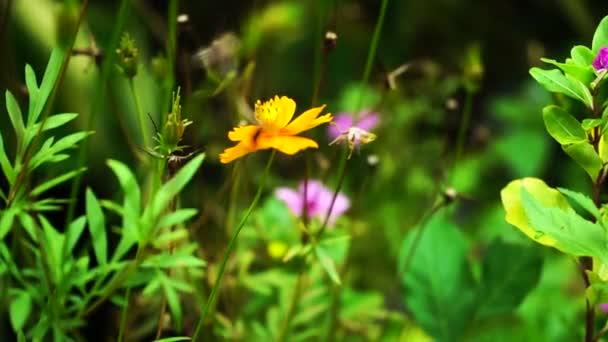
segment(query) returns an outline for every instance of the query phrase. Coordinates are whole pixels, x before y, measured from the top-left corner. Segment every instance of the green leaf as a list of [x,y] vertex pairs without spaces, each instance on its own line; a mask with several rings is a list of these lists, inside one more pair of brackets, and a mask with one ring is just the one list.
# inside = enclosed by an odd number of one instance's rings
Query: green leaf
[[554,105],[543,107],[543,117],[546,129],[553,138],[562,145],[583,142],[587,142],[587,136],[585,131],[577,119],[559,107]]
[[585,141],[586,142],[581,142],[572,144],[567,146],[562,146],[563,150],[583,168],[589,175],[594,182],[597,178],[599,173],[603,166],[603,161],[590,143]]
[[603,126],[604,122],[608,122],[606,119],[597,119],[585,118],[587,119],[583,119],[581,126],[585,131],[589,131],[596,127]]
[[543,260],[538,248],[529,247],[506,243],[496,239],[489,247],[482,263],[482,275],[477,294],[476,307],[477,319],[495,315],[507,314],[513,311],[536,285],[540,278]]
[[37,243],[40,243],[38,237],[37,230],[37,226],[33,218],[26,212],[21,212],[18,216],[22,226],[32,240],[33,241]]
[[21,290],[19,290],[16,295],[11,302],[9,308],[10,321],[12,327],[15,332],[22,330],[27,320],[30,315],[32,307],[32,300],[28,292]]
[[[53,90],[62,65],[63,59],[65,52],[59,49],[53,49],[42,80],[37,96],[35,96],[35,101],[30,100],[30,106],[28,116],[28,125],[32,125],[36,122],[43,110],[48,98]],[[30,98],[31,100],[31,93]]]
[[585,65],[584,66],[576,64],[570,63],[561,63],[554,60],[553,59],[541,58],[541,61],[555,66],[562,70],[564,73],[581,82],[586,85],[590,84],[596,77],[596,76],[592,68],[591,64]]
[[186,209],[179,209],[175,211],[162,216],[158,224],[158,228],[161,228],[173,226],[183,223],[197,214],[197,210],[188,208]]
[[41,224],[44,238],[41,242],[48,266],[52,277],[52,281],[56,284],[61,283],[63,275],[63,262],[64,262],[62,253],[65,240],[64,236],[58,232],[44,216],[38,214],[38,219]]
[[6,235],[11,230],[15,216],[19,214],[20,208],[12,206],[5,209],[0,212],[0,241],[2,241]]
[[320,264],[333,282],[339,285],[341,284],[340,277],[337,271],[335,262],[328,254],[322,246],[316,245],[313,249],[316,257]]
[[540,202],[523,187],[521,187],[521,198],[525,213],[529,220],[531,227],[540,235],[547,235],[556,242],[555,247],[565,253],[575,256],[590,256],[598,258],[602,263],[608,263],[608,255],[606,235],[603,227],[598,224],[588,221],[579,216],[573,209],[569,207],[565,209],[553,207],[546,207]]
[[33,115],[32,115],[34,108],[38,106],[36,103],[38,100],[39,89],[35,73],[32,67],[28,64],[26,64],[25,71],[25,80],[28,91],[29,98],[28,115],[27,123],[28,127],[29,127],[35,123],[32,119]]
[[608,47],[608,16],[605,16],[600,22],[594,34],[592,42],[592,51],[595,56],[598,53],[601,47]]
[[77,147],[78,142],[79,142],[94,132],[76,132],[63,137],[53,144],[54,139],[50,138],[45,141],[37,153],[32,157],[29,168],[32,170],[46,162],[57,162],[65,159],[67,156],[62,156],[57,159],[59,155],[55,155],[66,149]]
[[163,252],[163,253],[154,255],[149,257],[142,263],[142,267],[165,268],[179,268],[183,267],[188,268],[197,268],[202,267],[206,265],[205,261],[193,255],[182,253],[173,253]]
[[580,45],[574,46],[571,50],[571,56],[573,61],[577,64],[583,66],[591,66],[595,56],[591,50],[585,46]]
[[52,129],[59,127],[71,121],[76,118],[79,114],[71,113],[61,113],[63,114],[58,114],[47,117],[46,121],[45,121],[41,131],[40,130],[40,123],[35,124],[31,127],[27,129],[26,134],[25,143],[26,145],[30,143],[36,134]]
[[139,217],[141,213],[141,191],[135,176],[125,164],[114,160],[108,160],[107,164],[117,177],[125,196],[123,204],[122,227],[123,229],[121,239],[112,258],[114,260],[120,259],[136,241],[141,241],[143,237],[139,235],[140,227]]
[[66,242],[64,246],[65,247],[64,254],[66,257],[71,254],[73,250],[81,236],[86,224],[86,216],[81,216],[75,220],[70,223],[67,229],[66,236]]
[[8,181],[11,186],[14,185],[16,175],[12,166],[5,151],[4,146],[2,135],[0,133],[0,167],[1,167],[4,174]]
[[89,230],[91,235],[93,248],[97,261],[101,265],[107,264],[107,240],[104,215],[97,199],[93,192],[87,187],[86,194],[86,213]]
[[[459,228],[446,220],[445,210],[438,212],[428,221],[418,242],[408,267],[400,277],[404,285],[404,297],[408,312],[411,312],[417,324],[437,341],[459,341],[470,323],[475,303],[473,293],[474,281],[470,266],[467,260],[468,245],[465,238]],[[403,265],[414,245],[419,227],[407,234],[400,249],[399,258],[399,264]]]
[[192,339],[189,337],[166,337],[168,338],[157,339],[152,342],[173,342],[184,341],[188,341]]
[[169,310],[175,322],[175,326],[178,331],[182,330],[183,316],[182,309],[178,293],[171,285],[170,278],[164,277],[162,282],[165,296],[166,297]]
[[23,117],[18,103],[10,91],[6,90],[5,95],[6,101],[6,105],[10,120],[13,127],[15,131],[18,145],[21,145],[25,133],[25,129],[23,121]]
[[54,187],[78,175],[86,170],[86,167],[82,167],[82,168],[65,173],[59,176],[46,181],[39,185],[34,188],[30,193],[33,196],[37,196]]
[[593,99],[589,90],[584,84],[577,80],[568,77],[558,70],[545,70],[535,67],[530,69],[530,74],[548,91],[561,93],[572,98],[580,101],[589,108],[593,108]]
[[597,208],[592,199],[581,193],[577,192],[567,189],[558,187],[557,189],[564,195],[579,205],[589,213],[594,216],[597,221],[601,223],[601,215],[598,208]]
[[166,183],[161,187],[153,197],[152,202],[145,210],[143,215],[144,219],[150,224],[156,220],[169,203],[183,188],[191,179],[199,168],[204,160],[205,154],[202,153],[192,159],[185,165]]

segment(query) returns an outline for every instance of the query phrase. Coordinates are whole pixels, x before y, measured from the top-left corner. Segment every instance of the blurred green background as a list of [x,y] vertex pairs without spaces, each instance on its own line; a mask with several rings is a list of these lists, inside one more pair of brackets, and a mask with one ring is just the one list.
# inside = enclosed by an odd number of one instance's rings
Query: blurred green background
[[[353,203],[344,223],[352,236],[347,280],[350,288],[382,296],[377,306],[404,315],[397,328],[383,320],[384,332],[366,335],[368,339],[387,338],[415,339],[416,329],[403,329],[406,320],[429,331],[428,325],[404,303],[404,281],[397,270],[404,238],[428,209],[438,193],[452,186],[465,197],[438,215],[453,224],[460,240],[477,279],[486,248],[498,237],[542,254],[544,262],[539,284],[516,310],[477,324],[468,337],[475,340],[535,340],[570,341],[581,336],[584,288],[573,261],[550,250],[535,246],[505,221],[498,193],[511,179],[528,176],[543,177],[549,184],[588,192],[587,177],[563,153],[544,130],[540,110],[553,99],[530,78],[528,68],[539,65],[541,56],[564,60],[573,44],[589,45],[598,21],[608,13],[608,2],[601,0],[538,0],[522,1],[398,0],[390,1],[370,79],[361,92],[359,87],[381,1],[361,1],[179,1],[179,14],[187,14],[187,21],[178,24],[175,75],[175,84],[181,86],[185,116],[193,121],[183,143],[208,153],[202,172],[183,195],[183,205],[199,208],[201,215],[190,228],[203,253],[211,262],[227,238],[222,230],[232,214],[226,212],[232,169],[219,164],[217,155],[229,144],[225,133],[245,117],[241,105],[280,94],[296,99],[298,113],[310,107],[322,64],[325,69],[317,101],[333,113],[355,111],[363,93],[362,107],[377,110],[381,118],[376,141],[353,153],[344,190]],[[91,1],[74,48],[82,52],[73,57],[52,111],[81,113],[72,129],[85,129],[89,123],[96,133],[88,143],[87,172],[82,180],[102,198],[114,196],[118,187],[104,161],[111,157],[135,166],[137,146],[142,146],[128,84],[117,67],[110,67],[106,91],[99,91],[100,63],[114,51],[107,51],[116,22],[119,1]],[[22,71],[28,62],[41,76],[51,48],[57,44],[79,5],[79,1],[21,0],[0,0],[0,84],[25,104],[26,96]],[[135,81],[143,111],[158,123],[161,113],[169,111],[166,58],[168,1],[133,0],[125,27],[140,50],[140,66]],[[264,205],[255,213],[259,221],[272,210],[272,187],[298,183],[304,176],[304,157],[278,157]],[[334,185],[338,151],[323,147],[311,153],[313,175]],[[245,176],[241,179],[239,205],[245,207],[253,195],[266,157],[255,155],[247,159]],[[240,52],[213,51],[220,56],[210,69],[199,53],[229,31],[240,41]],[[456,160],[458,130],[467,100],[472,114],[461,158]],[[336,47],[323,59],[323,36],[328,29],[338,34]],[[8,120],[0,120],[6,146],[10,146],[12,131]],[[388,85],[388,75],[406,62],[409,68],[395,78],[395,87]],[[436,246],[454,246],[439,230],[435,238]],[[323,127],[312,134],[325,146],[328,141]],[[69,184],[58,189],[57,197],[69,197]],[[419,248],[442,252],[427,240]],[[49,216],[61,226],[62,212]],[[54,168],[42,171],[56,175],[63,170]],[[378,157],[378,164],[369,164],[369,155]],[[99,312],[100,317],[111,317],[111,310]],[[0,116],[7,118],[4,106],[0,106]]]

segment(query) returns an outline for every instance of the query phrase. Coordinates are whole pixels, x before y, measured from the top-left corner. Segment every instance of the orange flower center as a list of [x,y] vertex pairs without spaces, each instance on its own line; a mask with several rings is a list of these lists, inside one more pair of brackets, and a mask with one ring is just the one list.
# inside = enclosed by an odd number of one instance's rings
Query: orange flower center
[[279,127],[278,122],[281,117],[285,115],[282,110],[280,106],[278,97],[273,98],[263,103],[258,100],[255,105],[255,117],[258,123],[263,129],[276,134],[283,127]]

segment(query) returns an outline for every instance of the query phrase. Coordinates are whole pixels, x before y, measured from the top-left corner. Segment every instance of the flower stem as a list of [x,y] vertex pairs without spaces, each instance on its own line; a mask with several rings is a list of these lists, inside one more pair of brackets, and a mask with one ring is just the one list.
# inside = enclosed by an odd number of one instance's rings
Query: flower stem
[[467,88],[464,102],[462,118],[461,120],[457,138],[456,152],[456,156],[453,165],[454,165],[459,161],[462,155],[464,148],[466,138],[466,134],[469,127],[470,122],[472,113],[472,106],[474,91]]
[[359,100],[354,112],[355,118],[355,122],[358,118],[358,112],[362,104],[363,92],[363,87],[368,81],[371,74],[373,63],[376,53],[380,35],[382,28],[386,12],[388,5],[388,0],[383,0],[381,6],[378,18],[373,35],[368,54],[364,71],[363,77],[361,81]]
[[330,205],[325,217],[322,225],[317,234],[317,238],[320,238],[327,226],[329,220],[338,195],[341,189],[346,173],[346,165],[348,160],[349,150],[348,145],[345,145],[342,153],[338,170],[338,183],[334,192],[332,198]]
[[135,87],[133,78],[129,78],[129,87],[132,95],[136,110],[140,132],[144,146],[145,147],[150,147],[150,139],[149,135],[146,131],[145,124],[145,119],[139,103],[139,101]]
[[273,149],[268,161],[261,181],[255,196],[246,212],[236,228],[224,254],[223,258],[221,262],[217,277],[215,281],[198,322],[192,338],[193,341],[198,341],[197,339],[205,319],[214,303],[216,296],[225,268],[227,261],[233,249],[239,234],[241,230],[247,221],[251,213],[258,202],[264,189],[274,157],[277,151]]

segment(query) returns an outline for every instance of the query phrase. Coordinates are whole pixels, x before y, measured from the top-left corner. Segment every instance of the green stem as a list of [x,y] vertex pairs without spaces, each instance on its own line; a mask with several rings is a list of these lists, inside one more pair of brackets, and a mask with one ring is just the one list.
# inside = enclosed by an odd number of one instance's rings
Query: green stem
[[303,267],[301,267],[299,272],[297,278],[293,294],[287,312],[277,339],[278,342],[284,342],[286,339],[292,319],[295,313],[301,297],[301,289],[303,284],[304,276],[303,271]]
[[465,101],[464,100],[463,112],[458,134],[457,139],[456,152],[456,156],[453,165],[454,165],[459,161],[462,156],[463,151],[466,140],[466,134],[468,130],[471,118],[472,112],[472,104],[473,100],[474,92],[473,90],[466,90]]
[[346,166],[348,158],[349,153],[349,149],[348,145],[345,145],[342,153],[340,162],[338,170],[338,183],[332,197],[331,203],[329,208],[327,212],[322,225],[317,234],[317,238],[320,238],[326,228],[338,195],[341,189],[346,173]]
[[361,80],[360,93],[358,103],[355,109],[355,122],[358,116],[358,112],[362,104],[363,92],[363,86],[368,82],[371,72],[376,53],[381,31],[382,29],[387,7],[388,7],[388,0],[383,0],[381,6],[377,22],[375,28],[367,58],[362,81]]
[[193,341],[198,341],[197,339],[200,333],[203,324],[215,300],[216,296],[225,268],[227,261],[233,249],[239,234],[241,230],[247,221],[251,213],[258,202],[264,189],[274,157],[277,151],[273,149],[268,161],[261,181],[256,194],[248,209],[236,228],[224,254],[223,258],[221,262],[217,277],[215,281],[198,322],[192,338]]
[[136,115],[137,115],[140,132],[144,146],[145,147],[151,147],[150,142],[150,138],[145,126],[145,119],[142,111],[140,105],[139,101],[135,87],[133,78],[129,78],[129,86],[133,100],[136,110]]
[[131,287],[129,286],[126,291],[125,297],[125,301],[124,306],[121,313],[121,317],[119,330],[119,334],[117,340],[118,342],[122,342],[123,341],[126,325],[128,309],[130,299]]

